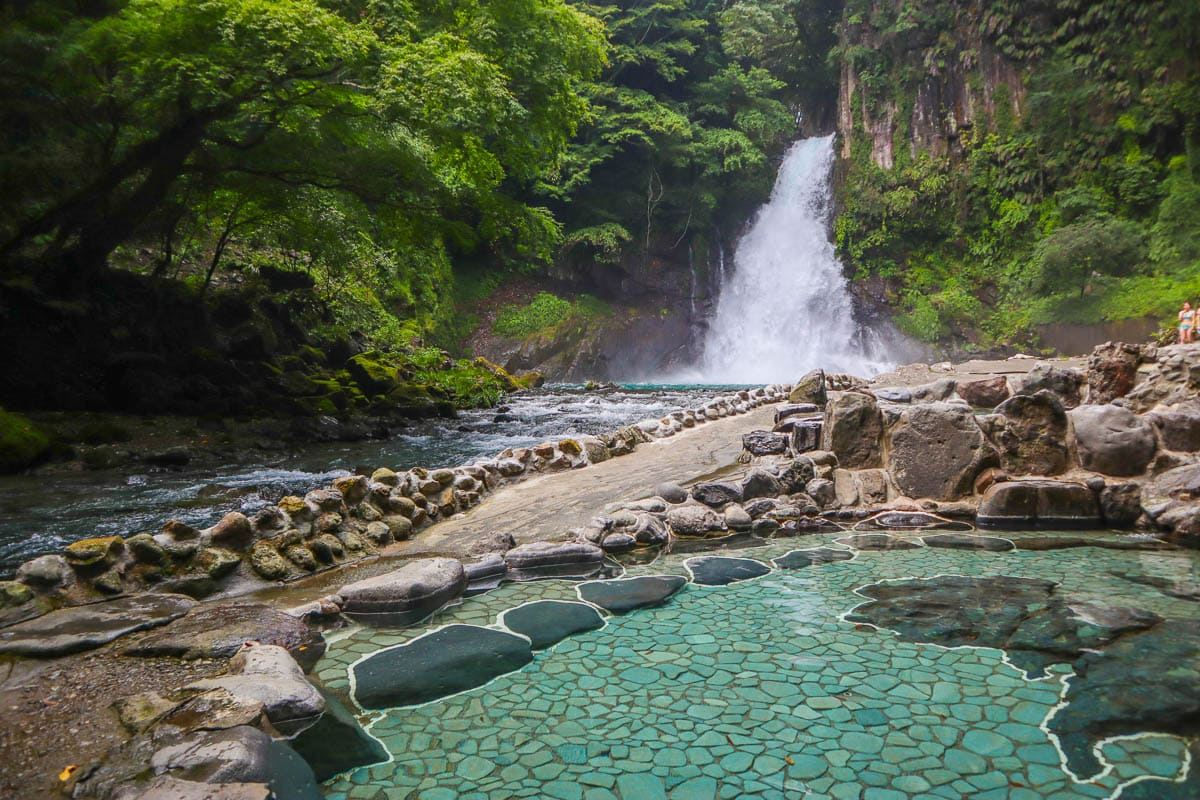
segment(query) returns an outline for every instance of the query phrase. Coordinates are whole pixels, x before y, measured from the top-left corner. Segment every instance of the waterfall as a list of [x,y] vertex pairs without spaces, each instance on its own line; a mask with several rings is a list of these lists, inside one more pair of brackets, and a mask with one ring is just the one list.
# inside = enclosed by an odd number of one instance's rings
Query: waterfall
[[786,154],[770,199],[759,211],[749,230],[736,244],[731,273],[723,279],[716,310],[707,335],[700,367],[704,382],[733,384],[793,381],[811,368],[869,376],[891,367],[882,339],[856,324],[842,264],[837,260],[828,232],[832,201],[830,180],[834,156],[833,136],[799,140]]

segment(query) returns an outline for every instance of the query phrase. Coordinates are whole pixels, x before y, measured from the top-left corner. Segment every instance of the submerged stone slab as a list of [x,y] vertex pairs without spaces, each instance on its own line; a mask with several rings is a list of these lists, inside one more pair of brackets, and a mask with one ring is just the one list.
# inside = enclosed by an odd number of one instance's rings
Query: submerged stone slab
[[1103,769],[1092,748],[1097,741],[1110,736],[1152,731],[1191,737],[1200,734],[1200,619],[1168,620],[1140,635],[1123,638],[1110,644],[1101,652],[1084,653],[1075,663],[1076,676],[1069,683],[1065,704],[1048,722],[1048,729],[1058,736],[1068,767],[1082,779],[1091,778]]
[[854,526],[854,530],[929,530],[933,529],[952,530],[972,530],[971,525],[951,520],[932,514],[924,512],[894,511],[885,511],[858,523]]
[[907,579],[869,585],[857,591],[872,600],[845,616],[850,622],[865,622],[897,632],[902,639],[951,646],[968,645],[1006,649],[1013,664],[1036,676],[1049,664],[1071,662],[1085,652],[1107,644],[1131,632],[1142,631],[1157,625],[1162,619],[1152,613],[1138,609],[1104,606],[1054,594],[1057,584],[1051,581],[1006,576],[974,577],[949,575],[926,579]]
[[571,635],[603,627],[603,619],[598,611],[591,606],[583,603],[549,600],[529,603],[509,610],[501,614],[501,621],[504,626],[515,632],[526,636],[531,640],[532,648],[536,650],[551,646]]
[[504,556],[510,571],[510,577],[516,580],[551,577],[583,577],[593,575],[602,567],[605,551],[590,542],[567,542],[536,542],[519,546],[508,551]]
[[377,709],[422,703],[482,685],[502,674],[519,669],[533,660],[531,646],[527,639],[508,633],[471,625],[455,624],[435,631],[404,644],[375,653],[354,666],[352,672],[355,681],[354,698],[363,708]]
[[805,550],[794,550],[778,558],[772,559],[775,566],[781,569],[798,569],[810,566],[850,560],[854,558],[854,552],[830,548],[816,548]]
[[836,543],[858,550],[870,551],[883,550],[905,550],[918,549],[921,545],[883,533],[863,533],[836,539]]
[[361,766],[387,761],[390,755],[380,742],[366,733],[353,714],[331,694],[322,692],[326,702],[325,712],[317,723],[300,734],[290,742],[293,749],[302,756],[312,769],[318,782],[323,782],[342,772]]
[[1005,552],[1013,550],[1015,546],[1013,542],[1003,538],[964,534],[960,533],[945,533],[926,536],[921,539],[927,547],[995,552]]
[[588,582],[578,586],[578,592],[582,600],[600,607],[612,613],[619,614],[640,608],[655,606],[663,602],[686,584],[688,580],[682,576],[664,575],[656,575],[617,580]]
[[700,585],[720,586],[765,575],[771,571],[770,567],[758,561],[751,559],[714,556],[705,556],[687,559],[684,564],[692,573],[694,582]]
[[196,605],[196,601],[187,596],[174,594],[142,594],[99,603],[60,609],[30,620],[13,625],[0,631],[0,653],[37,657],[53,657],[97,648],[127,634],[160,626],[179,618]]

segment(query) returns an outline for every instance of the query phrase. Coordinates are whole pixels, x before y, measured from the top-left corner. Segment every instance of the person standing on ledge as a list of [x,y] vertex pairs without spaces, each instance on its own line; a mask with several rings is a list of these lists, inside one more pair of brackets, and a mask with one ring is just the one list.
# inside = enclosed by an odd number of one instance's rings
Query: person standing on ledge
[[1186,300],[1178,314],[1179,326],[1179,344],[1188,344],[1194,342],[1194,332],[1197,320],[1197,312]]

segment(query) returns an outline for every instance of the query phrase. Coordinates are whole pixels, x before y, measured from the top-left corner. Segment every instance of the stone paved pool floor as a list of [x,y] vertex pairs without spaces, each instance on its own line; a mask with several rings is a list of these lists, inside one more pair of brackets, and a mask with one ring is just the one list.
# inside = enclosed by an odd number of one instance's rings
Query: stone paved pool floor
[[[1185,740],[1160,733],[1098,742],[1102,771],[1077,777],[1065,770],[1063,753],[1045,723],[1060,705],[1072,667],[1057,663],[1042,680],[1029,680],[995,648],[941,646],[904,641],[892,632],[842,619],[865,599],[854,590],[882,580],[946,575],[1030,577],[1062,582],[1061,590],[1109,605],[1130,605],[1172,619],[1196,619],[1199,606],[1109,574],[1135,572],[1194,582],[1198,558],[1187,552],[1133,552],[1083,548],[1037,552],[981,552],[920,547],[910,550],[860,551],[850,560],[825,562],[719,586],[688,584],[659,607],[635,610],[534,653],[532,662],[474,689],[415,706],[363,712],[360,718],[391,755],[389,762],[351,769],[325,783],[326,795],[337,800],[434,800],[533,797],[567,800],[710,800],[746,797],[888,800],[903,798],[1104,798],[1154,786],[1153,796],[1196,796],[1198,776]],[[423,626],[393,631],[356,627],[335,633],[314,675],[328,691],[352,699],[352,665],[450,623],[500,628],[498,619],[505,610],[543,600],[580,601],[575,584],[563,580],[504,585],[444,610]],[[822,547],[846,549],[830,534],[780,541],[730,554],[767,564],[791,551]],[[693,555],[669,555],[630,570],[629,575],[690,574],[684,562]],[[920,544],[919,533],[896,534]]]

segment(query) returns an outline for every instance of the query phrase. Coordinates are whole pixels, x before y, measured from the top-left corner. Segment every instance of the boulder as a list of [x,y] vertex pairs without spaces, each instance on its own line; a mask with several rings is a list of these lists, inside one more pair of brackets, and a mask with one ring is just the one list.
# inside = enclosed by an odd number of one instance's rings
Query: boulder
[[996,409],[996,415],[1000,418],[993,427],[991,440],[998,449],[1002,468],[1012,474],[1056,475],[1065,471],[1069,465],[1068,432],[1069,428],[1066,410],[1056,395],[1041,389],[1033,395],[1017,395],[1002,403]]
[[66,559],[60,555],[43,555],[22,564],[17,570],[16,579],[38,592],[49,592],[72,585],[75,581],[75,573]]
[[581,599],[615,614],[622,614],[636,609],[659,605],[686,585],[687,581],[683,576],[667,575],[652,575],[618,580],[594,581],[581,584],[576,588]]
[[1135,482],[1125,482],[1105,486],[1099,497],[1101,511],[1105,522],[1112,527],[1132,527],[1142,516],[1141,498],[1142,486]]
[[822,508],[829,508],[833,506],[837,503],[836,484],[831,480],[817,478],[808,482],[805,491],[813,500],[816,504]]
[[467,577],[460,561],[449,558],[430,558],[411,561],[393,572],[360,581],[341,587],[337,592],[343,599],[343,610],[350,614],[398,614],[418,617],[426,615],[460,594],[467,585]]
[[953,379],[945,378],[927,384],[911,388],[911,401],[917,403],[942,402],[950,400],[955,395],[956,383]]
[[740,506],[736,504],[731,504],[723,510],[726,526],[732,530],[747,530],[752,526],[753,520],[750,515]]
[[637,541],[633,535],[623,532],[615,532],[605,535],[600,542],[600,546],[605,552],[616,553],[626,552],[633,549],[637,546]]
[[805,455],[794,459],[790,464],[780,470],[778,477],[784,493],[792,494],[805,491],[806,484],[816,476],[816,466],[814,462],[809,456]]
[[827,398],[824,370],[817,369],[809,372],[797,380],[788,396],[789,402],[795,404],[810,404],[821,408],[826,404]]
[[993,408],[1008,399],[1010,395],[1007,379],[1003,376],[964,382],[960,382],[957,387],[957,393],[962,399],[975,408]]
[[1137,383],[1137,371],[1144,358],[1143,348],[1139,345],[1116,342],[1108,342],[1094,348],[1093,353],[1089,358],[1086,377],[1088,389],[1086,401],[1090,404],[1107,404],[1129,393]]
[[148,657],[168,656],[189,659],[231,658],[239,652],[245,642],[252,641],[282,647],[307,669],[311,668],[325,651],[325,644],[322,636],[303,621],[267,605],[255,603],[234,603],[204,606],[194,609],[185,616],[145,637],[123,651],[125,655]]
[[270,723],[283,733],[294,733],[316,720],[325,708],[325,699],[307,680],[300,666],[284,648],[247,641],[229,661],[227,674],[218,677],[198,681],[188,686],[186,690],[203,692],[220,688],[234,695],[261,703]]
[[995,461],[995,453],[977,424],[970,408],[964,405],[948,403],[928,403],[905,408],[895,426],[889,431],[889,444],[886,468],[894,484],[903,495],[916,498],[927,497],[939,500],[952,500],[971,493],[976,476]]
[[125,551],[124,540],[119,536],[108,536],[80,540],[67,545],[64,550],[64,554],[68,563],[77,570],[83,569],[99,571],[110,566],[118,560]]
[[753,456],[779,455],[786,452],[788,445],[788,436],[784,434],[760,430],[756,430],[743,435],[742,440],[743,448]]
[[883,434],[883,421],[875,398],[866,394],[855,392],[846,392],[834,396],[827,405],[823,422],[822,443],[823,448],[835,454],[842,467],[850,469],[871,468],[881,466],[880,445]]
[[854,473],[843,469],[836,469],[833,474],[833,479],[837,504],[843,507],[856,506],[859,501],[859,492]]
[[645,513],[637,515],[637,520],[631,532],[639,545],[658,545],[665,544],[669,539],[669,532],[663,520],[652,514]]
[[1006,528],[1017,528],[1025,526],[1052,527],[1102,527],[1101,510],[1095,493],[1085,485],[1071,482],[1040,480],[1020,480],[998,483],[989,488],[981,501],[977,518],[978,524]]
[[887,473],[883,470],[874,469],[870,470],[861,470],[856,473],[856,478],[858,487],[859,503],[864,504],[871,504],[886,503],[888,495]]
[[904,387],[884,387],[872,389],[871,393],[878,399],[889,403],[906,404],[913,402],[913,391]]
[[790,445],[793,452],[798,454],[818,449],[821,445],[823,426],[823,419],[794,419],[786,421],[781,427],[781,431],[790,434]]
[[1164,449],[1173,451],[1192,452],[1200,451],[1200,401],[1191,401],[1174,407],[1158,409],[1145,416],[1158,431]]
[[503,555],[510,569],[525,571],[565,566],[600,563],[603,559],[603,551],[593,544],[585,542],[534,542],[513,548]]
[[576,633],[599,629],[604,626],[604,619],[594,606],[584,603],[553,600],[542,600],[523,604],[501,613],[500,623],[513,632],[529,638],[533,650],[539,650],[551,646]]
[[724,527],[720,517],[709,508],[701,505],[689,504],[672,507],[667,512],[667,523],[672,532],[679,536],[705,536],[714,531],[723,531]]
[[739,502],[743,499],[741,486],[727,482],[713,482],[697,483],[691,490],[692,497],[697,501],[711,507],[718,508],[729,502]]
[[751,470],[742,481],[740,485],[740,500],[747,500],[759,498],[775,497],[785,492],[780,480],[770,472],[759,467]]
[[686,502],[689,496],[688,491],[677,484],[668,482],[664,482],[659,484],[655,489],[655,495],[669,503],[676,504]]
[[1037,364],[1020,382],[1017,394],[1031,395],[1041,390],[1046,390],[1057,396],[1067,410],[1074,408],[1081,403],[1081,388],[1084,382],[1084,375],[1078,369],[1058,367],[1048,364]]
[[1127,409],[1113,405],[1084,405],[1069,411],[1080,465],[1086,469],[1112,476],[1131,476],[1143,473],[1155,455],[1157,444],[1153,426]]

